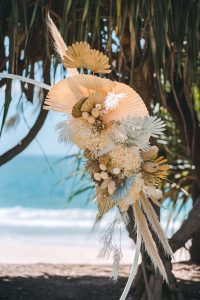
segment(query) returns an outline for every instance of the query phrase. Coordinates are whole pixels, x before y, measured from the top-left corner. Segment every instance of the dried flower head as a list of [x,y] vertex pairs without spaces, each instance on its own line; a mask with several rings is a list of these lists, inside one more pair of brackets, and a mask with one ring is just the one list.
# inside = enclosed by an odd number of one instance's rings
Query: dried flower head
[[125,176],[129,176],[134,173],[136,173],[139,171],[141,162],[141,160],[138,150],[134,151],[134,148],[118,144],[120,145],[115,146],[115,147],[110,153],[109,151],[110,162],[110,166],[112,169],[116,167],[119,167],[123,172]]
[[85,42],[82,42],[78,43],[78,42],[67,48],[64,58],[63,62],[65,67],[68,68],[85,68],[90,70],[95,73],[111,73],[110,66],[108,63],[109,62],[109,58],[101,52],[97,50],[91,49],[89,44]]
[[159,157],[158,154],[157,147],[153,146],[154,147],[149,148],[149,150],[142,152],[141,155],[143,159],[143,162],[141,166],[142,170],[143,178],[146,185],[156,185],[160,184],[163,180],[165,180],[168,174],[168,171],[170,167],[166,164],[167,160],[163,157]]
[[125,95],[127,94],[119,93],[121,94],[110,93],[110,91],[106,97],[105,96],[105,101],[104,103],[106,110],[115,110],[118,106],[119,101],[127,96]]

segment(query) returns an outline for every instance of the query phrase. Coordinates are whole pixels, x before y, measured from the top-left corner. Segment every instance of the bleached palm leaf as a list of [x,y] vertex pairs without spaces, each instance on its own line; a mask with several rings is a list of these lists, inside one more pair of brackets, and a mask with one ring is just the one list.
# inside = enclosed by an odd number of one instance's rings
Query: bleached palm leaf
[[149,222],[153,230],[159,239],[167,255],[173,255],[173,253],[169,245],[168,241],[164,232],[161,226],[157,216],[151,204],[145,194],[143,193],[141,197],[141,201],[142,207]]
[[134,214],[136,223],[139,228],[142,238],[144,242],[145,248],[151,259],[153,263],[155,268],[158,268],[164,279],[167,281],[167,276],[163,263],[160,258],[155,242],[149,229],[147,221],[141,209],[138,201],[135,201],[133,205],[134,209]]
[[166,126],[163,121],[159,118],[150,116],[143,116],[145,117],[135,118],[127,118],[126,120],[122,120],[120,123],[119,129],[126,137],[126,143],[127,143],[132,146],[137,146],[141,149],[145,149],[149,147],[149,140],[150,136],[154,137],[158,137],[165,130],[165,126]]

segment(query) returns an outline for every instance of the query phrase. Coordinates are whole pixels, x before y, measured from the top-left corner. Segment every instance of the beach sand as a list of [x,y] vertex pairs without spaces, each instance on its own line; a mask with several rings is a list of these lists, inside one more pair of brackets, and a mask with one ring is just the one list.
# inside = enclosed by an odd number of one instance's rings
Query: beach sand
[[[109,280],[111,272],[111,266],[105,265],[75,265],[70,264],[66,265],[62,264],[29,264],[25,265],[15,264],[0,264],[0,299],[3,300],[83,300],[114,300],[119,299],[126,282],[128,274],[130,270],[130,265],[123,265],[120,270],[120,278],[116,284]],[[185,262],[183,263],[178,263],[173,266],[175,275],[178,279],[178,283],[185,296],[185,300],[195,300],[200,299],[200,267]],[[127,299],[131,299],[131,292]]]

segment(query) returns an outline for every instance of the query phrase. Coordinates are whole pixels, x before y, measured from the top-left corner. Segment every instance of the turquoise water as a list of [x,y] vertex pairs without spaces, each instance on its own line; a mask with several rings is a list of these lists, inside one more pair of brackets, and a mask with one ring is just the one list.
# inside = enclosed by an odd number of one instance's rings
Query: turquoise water
[[[44,157],[25,157],[21,156],[15,158],[0,168],[0,208],[19,206],[26,208],[62,209],[65,208],[81,208],[83,209],[94,208],[94,205],[89,201],[94,194],[91,190],[83,193],[79,196],[74,197],[72,202],[69,197],[79,189],[83,189],[91,184],[88,176],[83,180],[80,175],[75,176],[71,176],[75,171],[77,164],[75,159],[61,159],[57,157],[52,157],[48,158],[48,164]],[[66,179],[69,175],[70,179]]]
[[[84,234],[88,234],[92,229],[94,224],[96,213],[96,207],[94,203],[95,194],[93,189],[86,190],[84,193],[78,194],[71,199],[72,193],[76,194],[78,190],[84,190],[93,183],[85,172],[82,164],[80,170],[76,171],[79,163],[76,158],[62,159],[58,157],[52,157],[48,158],[48,164],[44,157],[32,157],[18,156],[0,168],[0,233],[1,237],[10,238],[22,238],[29,239],[42,237],[42,242],[46,237],[51,238],[51,241],[63,242],[64,240],[68,243],[75,243],[82,238]],[[175,220],[168,227],[167,232],[169,236],[179,227],[191,208],[191,200],[188,203]],[[164,229],[166,228],[167,220],[170,210],[169,200],[164,203],[165,208],[161,209],[161,218]],[[100,231],[103,232],[105,228],[113,219],[115,212],[111,212],[100,225]],[[181,201],[175,209],[174,213],[175,217],[181,204]]]

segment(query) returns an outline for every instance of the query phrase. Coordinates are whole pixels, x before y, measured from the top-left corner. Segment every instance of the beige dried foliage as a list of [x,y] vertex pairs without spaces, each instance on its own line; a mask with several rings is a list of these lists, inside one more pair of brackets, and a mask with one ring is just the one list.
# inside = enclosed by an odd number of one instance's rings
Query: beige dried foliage
[[77,42],[74,44],[66,50],[63,61],[65,67],[68,68],[85,68],[90,70],[95,73],[111,73],[110,66],[108,63],[109,62],[109,58],[101,52],[97,51],[99,50],[90,49],[90,45],[86,42],[81,42],[79,43]]
[[109,110],[106,114],[104,118],[104,123],[110,123],[111,121],[115,121],[122,120],[128,117],[147,116],[148,112],[144,103],[140,97],[133,89],[126,85],[122,83],[115,82],[108,79],[101,78],[93,75],[78,75],[73,77],[64,79],[53,86],[49,92],[46,99],[44,108],[48,110],[53,110],[70,114],[72,113],[72,109],[75,104],[83,98],[88,97],[94,92],[98,93],[100,98],[110,92],[118,94],[119,93],[126,94],[126,97],[120,100],[118,105],[115,110]]
[[158,216],[156,215],[155,211],[152,206],[150,202],[144,193],[141,193],[141,201],[142,207],[149,222],[153,230],[156,234],[162,245],[167,255],[173,255],[173,253],[169,245],[168,240],[159,222]]
[[167,281],[167,275],[165,269],[161,260],[158,253],[158,250],[154,241],[151,233],[149,229],[147,221],[141,209],[138,201],[136,201],[133,203],[134,207],[134,214],[137,226],[138,226],[144,242],[145,248],[151,259],[156,269],[157,268],[158,268],[164,279]]
[[105,190],[98,186],[96,186],[96,193],[97,197],[96,199],[98,208],[98,212],[97,216],[98,220],[100,218],[112,208],[114,207],[115,203],[114,201],[110,199],[109,195],[107,194],[107,190]]

